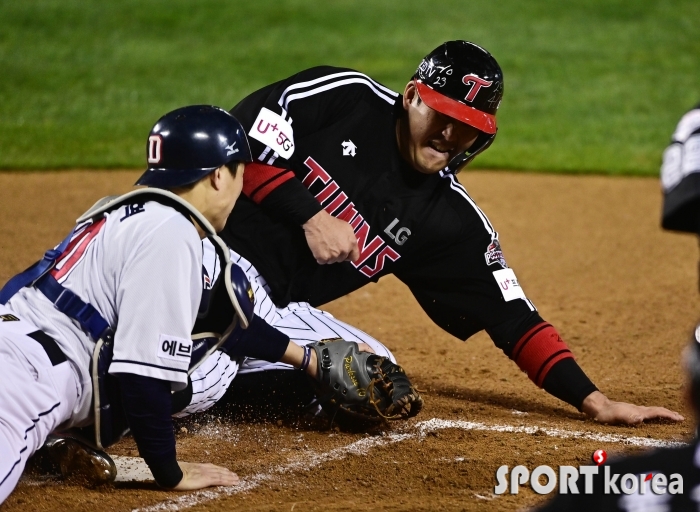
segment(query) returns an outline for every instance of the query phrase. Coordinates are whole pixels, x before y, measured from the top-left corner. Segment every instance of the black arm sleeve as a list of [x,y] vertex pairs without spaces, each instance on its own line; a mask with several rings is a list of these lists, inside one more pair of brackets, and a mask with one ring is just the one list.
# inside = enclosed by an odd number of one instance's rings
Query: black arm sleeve
[[311,195],[306,187],[298,179],[290,179],[276,188],[263,199],[260,204],[275,217],[281,219],[285,219],[297,225],[303,225],[312,217],[322,210],[320,203]]
[[553,366],[548,373],[543,383],[543,387],[547,392],[563,401],[564,401],[575,407],[580,411],[584,399],[591,393],[598,390],[598,389],[583,371],[573,358],[568,358],[560,361]]
[[[591,393],[598,390],[573,358],[566,358],[556,363],[549,371],[542,384],[543,389],[557,398],[581,410],[582,401]],[[492,328],[486,329],[489,335],[505,354],[511,357],[514,346],[521,337],[534,326],[544,321],[536,311],[531,313],[517,317]]]
[[181,481],[183,474],[177,462],[175,438],[171,418],[172,401],[170,383],[162,380],[131,374],[115,374],[119,382],[128,423],[141,455],[149,467],[158,485],[168,488],[174,487]]
[[[495,246],[492,238],[485,236],[478,228],[471,237],[469,231],[460,234],[460,242],[442,252],[435,252],[430,259],[423,260],[420,266],[412,265],[408,271],[396,273],[397,277],[407,284],[423,309],[436,324],[463,341],[481,330],[486,330],[496,346],[512,359],[513,349],[521,338],[531,329],[544,321],[536,310],[525,300],[519,299],[506,301],[492,272],[503,268],[499,265],[485,263],[483,254]],[[552,395],[580,409],[583,399],[597,389],[574,360],[569,358],[557,362],[548,372],[542,384],[543,388]]]
[[271,362],[278,362],[284,354],[290,341],[289,337],[270,325],[257,315],[254,315],[253,320],[248,328],[242,332],[242,334],[234,339],[228,339],[223,348],[232,358],[241,357],[251,357]]
[[193,387],[192,382],[190,378],[188,378],[188,384],[186,388],[177,392],[172,393],[172,401],[171,414],[175,414],[181,411],[187,407],[190,403],[192,399],[193,393]]
[[[597,387],[593,384],[573,358],[567,358],[555,364],[549,371],[543,383],[543,387],[548,393],[580,410],[583,401],[590,393],[597,391]],[[480,324],[452,307],[426,298],[419,292],[413,292],[423,308],[433,321],[451,334],[463,340],[480,330]],[[510,358],[514,346],[523,334],[536,325],[544,321],[536,311],[519,315],[500,324],[486,329],[493,341]]]

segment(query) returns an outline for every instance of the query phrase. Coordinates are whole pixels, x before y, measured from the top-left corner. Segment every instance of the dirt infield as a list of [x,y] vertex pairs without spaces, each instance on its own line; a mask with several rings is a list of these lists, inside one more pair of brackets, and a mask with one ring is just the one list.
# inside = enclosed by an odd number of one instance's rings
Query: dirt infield
[[[27,475],[1,508],[3,512],[34,510],[341,510],[516,510],[543,500],[526,487],[518,495],[494,497],[495,471],[501,465],[577,465],[588,462],[593,451],[602,448],[613,454],[655,444],[657,440],[675,441],[689,439],[694,428],[689,409],[682,403],[680,353],[700,312],[697,272],[698,247],[694,237],[663,232],[659,227],[660,193],[656,179],[562,176],[492,172],[462,172],[459,178],[499,231],[506,259],[544,318],[556,326],[591,379],[611,398],[680,410],[688,419],[682,424],[649,424],[634,428],[599,425],[535,387],[482,333],[462,344],[430,322],[404,285],[391,276],[328,305],[325,309],[385,342],[425,393],[426,407],[416,419],[376,436],[317,430],[307,425],[285,421],[233,423],[229,418],[206,414],[177,426],[179,459],[222,464],[237,472],[243,481],[239,487],[181,494],[158,490],[153,483],[118,483],[107,488],[87,489],[59,481]],[[0,281],[25,267],[66,234],[75,218],[102,196],[127,191],[138,175],[135,171],[114,172],[0,173]],[[138,456],[134,442],[127,438],[109,452],[124,457]]]

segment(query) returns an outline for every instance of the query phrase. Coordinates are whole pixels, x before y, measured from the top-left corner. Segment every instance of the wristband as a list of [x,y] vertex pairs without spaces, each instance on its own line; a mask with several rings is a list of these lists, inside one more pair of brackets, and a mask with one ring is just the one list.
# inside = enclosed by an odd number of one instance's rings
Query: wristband
[[310,363],[311,357],[311,348],[307,345],[302,347],[304,351],[304,353],[300,367],[301,372],[302,371],[306,371]]

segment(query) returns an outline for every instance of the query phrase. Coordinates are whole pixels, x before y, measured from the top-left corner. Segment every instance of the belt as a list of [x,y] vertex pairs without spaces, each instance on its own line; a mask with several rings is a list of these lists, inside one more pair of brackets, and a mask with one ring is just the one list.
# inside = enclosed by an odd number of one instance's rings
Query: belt
[[57,366],[57,365],[67,361],[65,354],[63,353],[54,339],[42,331],[38,330],[26,335],[35,340],[43,347],[53,366]]

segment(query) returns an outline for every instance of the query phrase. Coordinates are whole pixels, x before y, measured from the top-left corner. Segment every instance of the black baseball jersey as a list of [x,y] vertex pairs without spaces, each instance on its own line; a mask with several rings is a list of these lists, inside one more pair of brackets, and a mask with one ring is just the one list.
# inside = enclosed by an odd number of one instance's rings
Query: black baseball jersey
[[[401,96],[361,73],[348,69],[316,66],[250,94],[231,110],[247,131],[254,159],[265,165],[247,165],[243,192],[221,235],[232,248],[254,264],[269,286],[272,298],[280,308],[292,301],[321,305],[345,295],[390,273],[406,284],[427,314],[444,330],[464,340],[484,328],[506,355],[528,330],[542,321],[532,303],[527,299],[502,252],[497,231],[455,176],[444,172],[428,175],[414,170],[399,154],[396,136],[396,120],[404,113]],[[358,261],[319,265],[309,249],[301,225],[322,209],[354,226],[360,252]],[[596,388],[584,377],[587,393]],[[579,406],[581,397],[573,400],[559,396]]]
[[[528,317],[536,310],[523,294],[512,271],[506,265],[495,228],[452,174],[425,175],[411,168],[399,155],[396,139],[396,120],[402,109],[401,97],[363,74],[345,69],[321,67],[308,70],[251,94],[231,111],[247,129],[253,154],[259,161],[293,171],[297,183],[283,183],[256,205],[254,190],[250,198],[241,197],[223,234],[232,248],[251,261],[266,279],[277,306],[300,300],[319,307],[391,272],[407,285],[425,309],[442,328],[462,339],[515,318]],[[322,208],[354,226],[361,255],[357,262],[318,265],[308,248],[301,224]],[[255,137],[270,123],[257,117],[263,107],[291,121],[294,152],[286,159]],[[287,208],[276,208],[274,192],[293,203]]]

